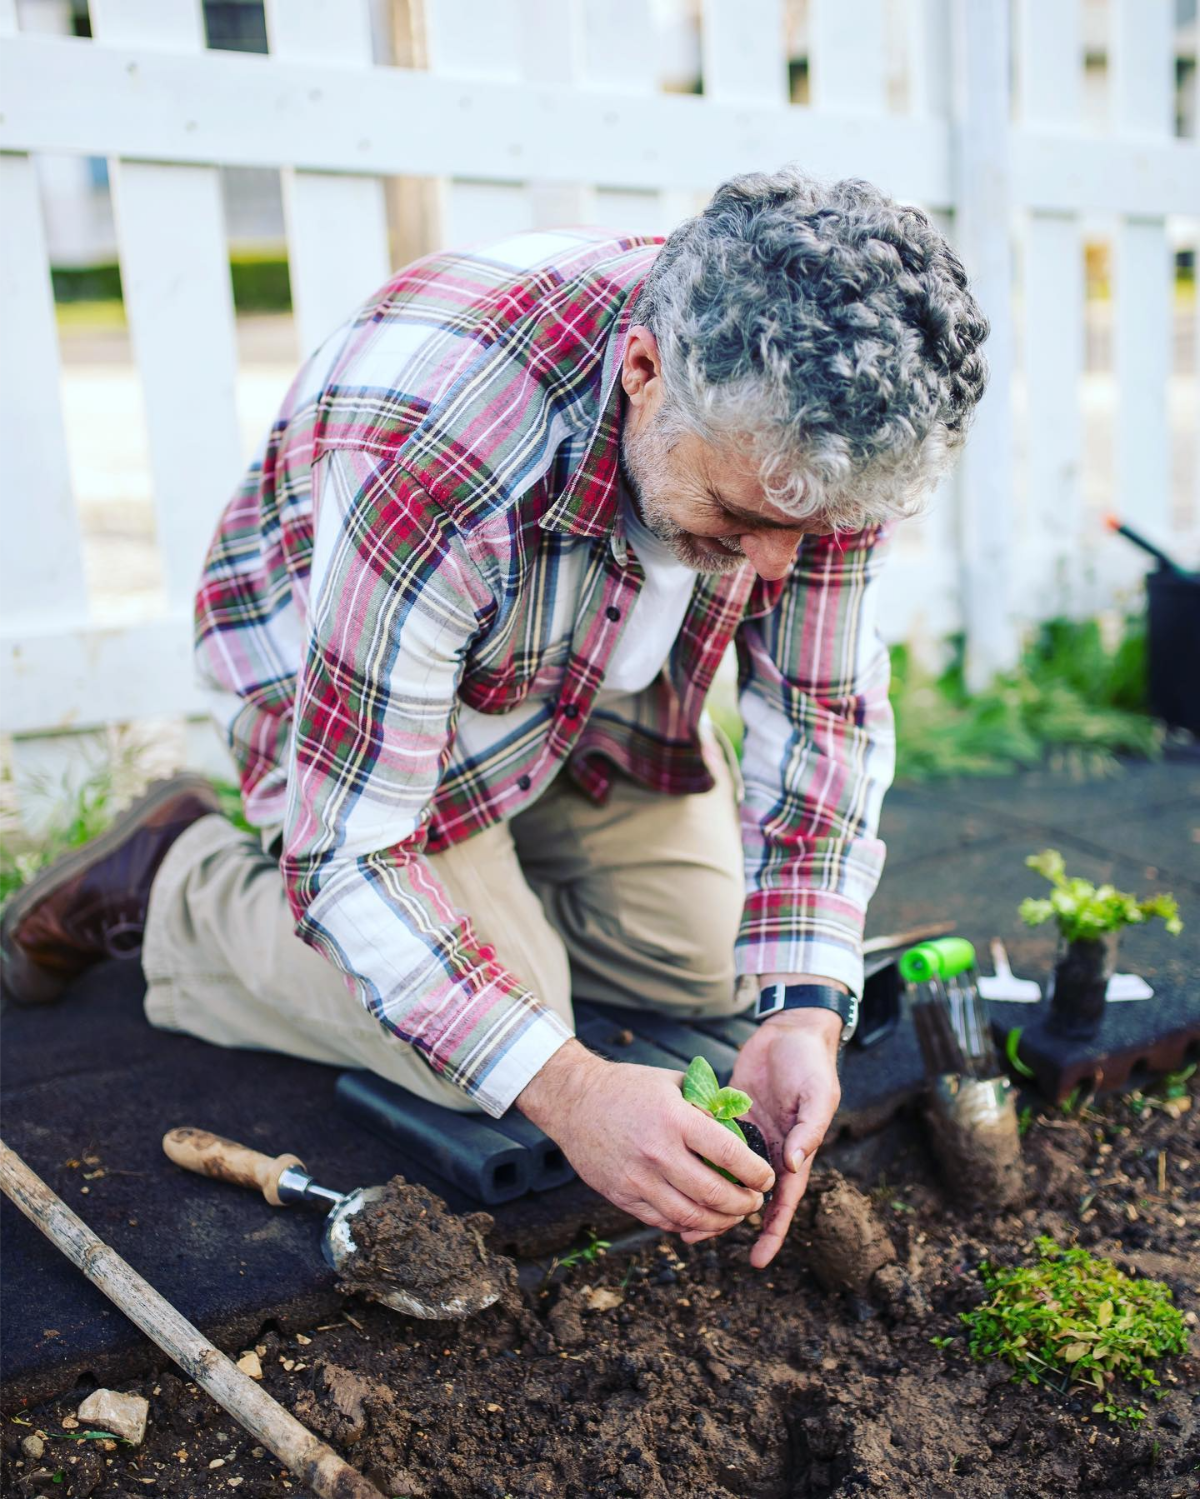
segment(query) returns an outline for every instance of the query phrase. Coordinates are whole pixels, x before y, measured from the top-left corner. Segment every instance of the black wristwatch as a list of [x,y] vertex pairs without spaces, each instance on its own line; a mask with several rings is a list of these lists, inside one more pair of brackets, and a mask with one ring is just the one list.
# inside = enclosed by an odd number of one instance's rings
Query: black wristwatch
[[859,1014],[859,998],[830,985],[806,984],[783,985],[778,983],[761,989],[752,1019],[761,1021],[783,1011],[806,1008],[819,1008],[834,1011],[842,1018],[843,1026],[840,1044],[847,1044],[857,1027]]

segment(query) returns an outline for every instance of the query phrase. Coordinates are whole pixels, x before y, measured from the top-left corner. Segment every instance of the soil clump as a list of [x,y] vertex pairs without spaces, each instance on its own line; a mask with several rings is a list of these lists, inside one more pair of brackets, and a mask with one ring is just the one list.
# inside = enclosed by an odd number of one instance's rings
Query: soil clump
[[484,1211],[460,1216],[450,1213],[442,1199],[428,1189],[396,1176],[349,1220],[354,1249],[340,1267],[338,1289],[379,1301],[401,1291],[431,1305],[447,1304],[462,1296],[468,1298],[496,1283],[510,1284],[516,1269],[510,1261],[489,1252],[485,1240],[495,1223]]

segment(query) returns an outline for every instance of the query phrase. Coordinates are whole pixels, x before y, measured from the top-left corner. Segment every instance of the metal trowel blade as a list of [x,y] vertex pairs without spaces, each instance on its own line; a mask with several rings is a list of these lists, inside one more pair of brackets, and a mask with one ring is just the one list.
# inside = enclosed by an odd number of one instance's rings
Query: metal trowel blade
[[[431,1302],[399,1287],[371,1298],[399,1312],[422,1319],[441,1320],[460,1320],[481,1311],[499,1299],[502,1288],[496,1274],[488,1266],[481,1266],[480,1276],[439,1301]],[[328,1215],[322,1242],[322,1252],[328,1264],[338,1271],[357,1247],[353,1238],[353,1216],[382,1195],[385,1189],[381,1186],[355,1189]]]

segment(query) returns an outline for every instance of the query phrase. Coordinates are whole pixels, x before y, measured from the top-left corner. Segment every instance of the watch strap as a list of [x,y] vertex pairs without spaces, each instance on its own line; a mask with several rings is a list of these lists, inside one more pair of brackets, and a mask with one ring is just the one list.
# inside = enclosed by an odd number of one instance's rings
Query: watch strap
[[761,1021],[786,1010],[809,1008],[828,1009],[838,1014],[843,1021],[842,1044],[849,1040],[857,1026],[859,1014],[859,1001],[857,996],[845,992],[831,985],[807,984],[786,985],[778,983],[764,987],[760,992],[752,1019]]

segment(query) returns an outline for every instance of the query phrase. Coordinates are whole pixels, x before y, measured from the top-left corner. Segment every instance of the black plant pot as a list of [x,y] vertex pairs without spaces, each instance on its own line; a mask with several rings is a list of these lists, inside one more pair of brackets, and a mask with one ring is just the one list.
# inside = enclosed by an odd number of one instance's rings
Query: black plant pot
[[1092,1037],[1098,1033],[1103,1022],[1108,982],[1114,970],[1117,946],[1117,934],[1113,933],[1094,940],[1077,939],[1061,946],[1055,969],[1047,1029],[1059,1035],[1076,1039]]

